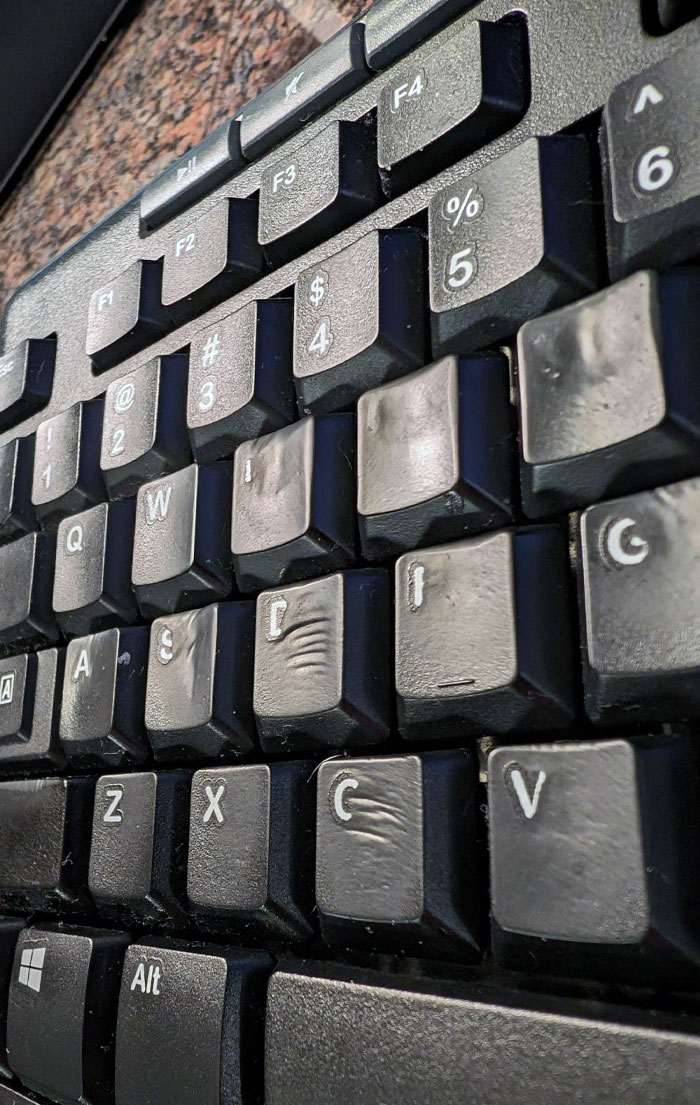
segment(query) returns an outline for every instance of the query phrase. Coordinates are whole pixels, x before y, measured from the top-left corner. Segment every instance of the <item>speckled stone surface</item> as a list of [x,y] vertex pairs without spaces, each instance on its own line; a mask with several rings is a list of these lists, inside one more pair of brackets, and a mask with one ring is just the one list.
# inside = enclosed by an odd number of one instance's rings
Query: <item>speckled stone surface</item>
[[131,23],[119,33],[46,142],[40,155],[0,212],[0,312],[15,288],[121,203],[306,54],[368,6],[363,0],[147,0]]

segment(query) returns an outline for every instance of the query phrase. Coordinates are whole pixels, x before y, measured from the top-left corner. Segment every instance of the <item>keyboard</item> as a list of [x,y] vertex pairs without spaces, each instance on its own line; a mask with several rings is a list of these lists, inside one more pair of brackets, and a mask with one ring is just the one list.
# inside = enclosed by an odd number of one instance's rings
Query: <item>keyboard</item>
[[695,1105],[700,1095],[700,379],[700,6],[693,0],[379,0],[15,292],[2,319],[0,376],[0,1105]]

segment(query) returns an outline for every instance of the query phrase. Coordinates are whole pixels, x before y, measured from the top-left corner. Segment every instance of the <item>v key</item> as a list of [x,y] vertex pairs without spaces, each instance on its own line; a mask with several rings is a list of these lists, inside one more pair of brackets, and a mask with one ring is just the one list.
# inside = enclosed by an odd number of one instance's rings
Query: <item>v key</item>
[[547,777],[544,771],[540,770],[534,778],[533,783],[533,773],[524,773],[517,764],[511,764],[506,771],[505,776],[508,787],[525,817],[530,820],[534,817],[537,811],[543,787]]

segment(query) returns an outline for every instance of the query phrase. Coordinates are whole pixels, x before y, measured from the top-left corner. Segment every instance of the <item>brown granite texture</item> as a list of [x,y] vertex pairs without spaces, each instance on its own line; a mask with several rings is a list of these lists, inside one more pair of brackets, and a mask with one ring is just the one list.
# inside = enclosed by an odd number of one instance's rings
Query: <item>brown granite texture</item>
[[117,36],[48,139],[42,151],[0,213],[0,312],[15,288],[220,123],[368,5],[363,0],[145,0],[132,22]]

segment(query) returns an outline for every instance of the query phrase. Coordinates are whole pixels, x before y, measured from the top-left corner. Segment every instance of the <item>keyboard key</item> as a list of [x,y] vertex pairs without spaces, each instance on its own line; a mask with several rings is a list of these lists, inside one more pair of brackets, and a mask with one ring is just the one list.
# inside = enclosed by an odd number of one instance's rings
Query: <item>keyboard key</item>
[[[13,967],[16,942],[18,937],[24,926],[24,920],[6,917],[0,917],[0,1073],[9,1078],[13,1076],[7,1063],[6,1041],[6,1022],[10,984]],[[2,1096],[3,1090],[0,1086],[0,1105],[21,1105],[18,1098],[17,1104]]]
[[56,343],[54,338],[40,339],[27,339],[0,358],[0,431],[18,423],[48,404],[51,396],[54,370]]
[[161,304],[162,261],[139,261],[135,262],[113,280],[97,289],[90,298],[86,338],[86,352],[93,362],[94,371],[102,372],[142,349],[167,329],[168,320]]
[[120,775],[102,775],[96,784],[89,872],[89,889],[102,918],[113,924],[129,925],[135,923],[159,924],[167,927],[173,919],[182,923],[185,914],[182,906],[185,878],[189,781],[183,772],[145,772]]
[[219,126],[195,147],[181,156],[143,190],[140,197],[140,224],[142,232],[156,228],[187,208],[246,166],[240,148],[240,122],[236,119],[230,119]]
[[65,763],[65,755],[58,740],[58,724],[61,690],[65,658],[63,650],[47,649],[36,653],[11,657],[0,662],[0,771],[47,772],[62,768]]
[[526,49],[522,27],[514,21],[492,23],[482,20],[460,20],[426,43],[403,62],[392,69],[379,93],[377,114],[378,161],[386,190],[393,195],[489,142],[508,129],[525,113],[528,101],[528,77],[525,71]]
[[151,745],[156,759],[174,760],[202,757],[213,758],[225,754],[250,752],[254,743],[255,728],[252,713],[254,610],[251,602],[218,603],[199,610],[157,619],[151,627],[145,717]]
[[197,334],[191,342],[187,421],[194,454],[200,464],[230,456],[239,444],[285,425],[293,419],[295,412],[294,391],[292,377],[292,303],[286,298],[254,301]]
[[675,29],[684,23],[697,17],[700,12],[697,0],[656,0],[656,15],[658,22],[658,26],[664,33]]
[[265,953],[212,948],[195,952],[156,943],[146,945],[132,944],[127,951],[123,970],[117,1020],[115,1083],[117,1105],[245,1105],[261,1099],[262,1020],[267,977],[272,963]]
[[319,243],[360,219],[378,205],[380,195],[376,159],[376,130],[370,116],[357,121],[334,121],[308,142],[290,149],[263,173],[260,194],[258,238],[269,258],[279,264]]
[[166,246],[163,266],[162,301],[173,320],[183,320],[190,318],[253,282],[264,271],[263,257],[257,242],[257,203],[251,199],[226,199],[219,202],[193,223],[177,232]]
[[358,436],[358,482],[357,505],[363,554],[366,559],[381,559],[421,545],[462,537],[507,524],[512,518],[512,421],[508,364],[501,354],[487,354],[464,359],[448,358],[362,395],[357,404]]
[[254,705],[259,736],[264,752],[271,754],[301,750],[318,751],[381,743],[389,736],[390,599],[387,576],[380,570],[345,571],[312,581],[262,593],[257,598]]
[[407,739],[432,740],[466,734],[566,727],[573,718],[573,641],[569,607],[567,550],[562,532],[544,527],[527,530],[506,531],[453,544],[404,554],[396,563],[396,681],[400,733]]
[[147,744],[143,725],[146,663],[148,641],[146,628],[113,629],[71,640],[67,648],[59,736],[70,763],[95,769],[141,762],[147,757]]
[[82,1105],[87,1102],[103,1105],[110,1101],[113,1074],[115,1021],[120,969],[127,941],[126,935],[87,928],[71,932],[52,928],[33,927],[23,930],[17,941],[8,1012],[7,1039],[10,1065],[25,1085],[67,1105]]
[[34,437],[16,439],[0,447],[0,541],[20,536],[37,528],[37,520],[31,500],[34,448]]
[[135,620],[137,611],[130,578],[130,570],[133,542],[135,505],[132,501],[102,503],[86,511],[63,519],[58,528],[56,543],[56,567],[53,590],[53,608],[63,632],[68,635],[83,635]]
[[300,412],[322,413],[350,406],[366,390],[424,364],[423,241],[419,232],[406,228],[374,231],[300,275],[296,284],[294,374]]
[[242,149],[246,158],[252,160],[261,156],[276,144],[351,92],[370,76],[364,60],[364,27],[358,23],[351,23],[288,71],[243,108],[238,117],[241,121],[240,136]]
[[42,644],[57,640],[58,629],[51,605],[54,568],[55,538],[51,535],[31,533],[0,548],[0,579],[12,581],[12,587],[0,587],[0,647]]
[[267,933],[289,939],[310,936],[314,834],[313,828],[315,783],[312,764],[295,762],[251,765],[197,771],[192,780],[189,831],[187,894],[199,922],[205,927],[228,933],[237,926],[260,937]]
[[309,417],[266,436],[239,446],[234,459],[232,530],[232,550],[237,584],[242,591],[251,591],[342,568],[353,562],[355,541],[354,484],[355,430],[353,417],[347,414]]
[[461,354],[512,337],[522,322],[593,290],[597,285],[596,232],[588,143],[582,136],[531,138],[478,171],[464,177],[435,194],[429,205],[429,255],[431,324],[434,355],[445,353]]
[[323,935],[327,941],[345,946],[360,945],[445,958],[480,959],[481,895],[479,868],[477,770],[471,754],[462,751],[453,753],[326,760],[318,770],[316,896]]
[[189,463],[191,458],[185,420],[185,400],[187,384],[187,359],[180,355],[156,358],[134,372],[111,383],[106,391],[100,462],[103,477],[110,499],[120,499],[135,495],[142,484],[158,478]]
[[41,423],[36,431],[32,497],[32,502],[43,528],[55,528],[63,517],[85,509],[104,498],[104,487],[99,464],[103,406],[101,399],[76,404],[67,410]]
[[414,0],[409,6],[402,0],[376,0],[361,18],[365,28],[365,50],[368,63],[373,70],[381,71],[410,50],[419,45],[444,25],[474,5],[475,0]]
[[94,784],[89,778],[0,780],[0,902],[3,908],[33,910],[85,911],[90,829]]
[[655,737],[643,745],[624,740],[500,748],[489,756],[489,823],[494,946],[497,960],[513,969],[561,974],[590,974],[641,984],[655,980],[663,986],[689,986],[700,962],[697,949],[698,924],[694,903],[698,880],[692,858],[700,825],[696,799],[697,757],[690,741]]
[[137,499],[132,578],[140,610],[147,617],[201,605],[227,595],[231,588],[231,556],[229,543],[231,490],[231,464],[218,464],[206,467],[192,465],[158,481],[143,485],[139,490]]
[[522,456],[521,476],[523,508],[530,518],[569,509],[611,496],[700,473],[700,387],[697,380],[696,355],[700,334],[695,305],[700,294],[700,269],[689,268],[661,274],[641,272],[583,301],[526,324],[518,335],[518,353]]

